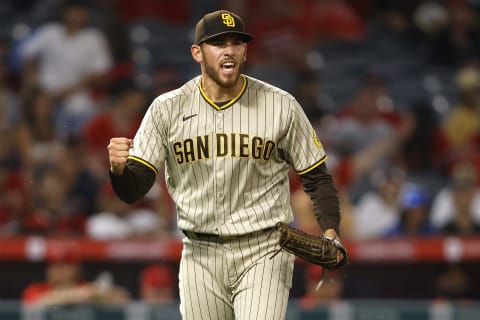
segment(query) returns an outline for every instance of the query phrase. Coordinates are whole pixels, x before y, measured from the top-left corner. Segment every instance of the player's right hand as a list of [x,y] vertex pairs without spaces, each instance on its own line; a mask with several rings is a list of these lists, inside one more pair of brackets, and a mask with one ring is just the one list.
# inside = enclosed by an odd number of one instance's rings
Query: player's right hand
[[107,148],[108,149],[109,157],[110,169],[113,174],[118,175],[123,174],[129,154],[129,150],[133,145],[133,140],[128,138],[121,137],[110,138],[110,142]]

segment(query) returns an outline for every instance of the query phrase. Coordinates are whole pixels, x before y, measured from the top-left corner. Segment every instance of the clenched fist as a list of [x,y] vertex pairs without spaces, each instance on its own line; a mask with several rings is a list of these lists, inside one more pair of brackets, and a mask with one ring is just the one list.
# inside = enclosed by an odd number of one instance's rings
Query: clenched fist
[[122,175],[126,165],[127,159],[129,155],[129,150],[133,145],[133,140],[128,138],[121,137],[110,138],[110,142],[107,148],[108,148],[110,167],[111,172],[115,175]]

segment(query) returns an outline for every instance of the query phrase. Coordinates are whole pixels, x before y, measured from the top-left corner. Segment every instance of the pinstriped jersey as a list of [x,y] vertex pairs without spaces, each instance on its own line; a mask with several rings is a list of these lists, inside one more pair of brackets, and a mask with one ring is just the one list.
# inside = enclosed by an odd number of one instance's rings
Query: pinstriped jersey
[[299,174],[303,174],[315,168],[326,160],[326,154],[302,108],[289,93],[259,80],[242,75],[243,86],[237,97],[224,104],[218,104],[210,100],[201,88],[201,76],[194,78],[178,89],[161,95],[155,99],[149,107],[135,136],[129,159],[143,163],[157,174],[160,168],[165,168],[166,183],[171,196],[176,203],[179,229],[224,235],[234,235],[247,233],[273,226],[279,221],[290,223],[293,219],[290,201],[288,171],[291,166]]

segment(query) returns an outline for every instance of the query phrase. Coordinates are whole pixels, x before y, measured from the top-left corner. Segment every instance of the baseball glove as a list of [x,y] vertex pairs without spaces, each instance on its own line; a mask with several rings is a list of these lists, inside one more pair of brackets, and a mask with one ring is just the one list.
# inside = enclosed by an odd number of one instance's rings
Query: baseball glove
[[[283,249],[306,261],[320,266],[323,268],[322,279],[317,288],[322,284],[328,269],[329,270],[335,270],[343,267],[349,263],[348,253],[346,249],[338,240],[323,236],[315,236],[307,233],[296,228],[291,227],[279,221],[276,226],[276,230],[280,233],[279,246]],[[337,256],[339,250],[343,255],[343,259],[339,262],[337,262]]]

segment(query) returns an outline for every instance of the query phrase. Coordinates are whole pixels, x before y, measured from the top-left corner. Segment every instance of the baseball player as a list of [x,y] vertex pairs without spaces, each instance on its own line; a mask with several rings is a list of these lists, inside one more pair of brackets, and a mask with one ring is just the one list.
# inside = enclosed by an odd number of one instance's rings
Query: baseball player
[[273,230],[277,222],[292,223],[293,217],[290,205],[288,171],[291,166],[300,177],[305,190],[310,194],[317,220],[327,236],[337,238],[340,216],[337,195],[332,180],[325,167],[326,154],[302,108],[290,94],[266,83],[241,74],[246,58],[246,43],[254,38],[246,32],[242,19],[234,13],[222,10],[206,14],[198,21],[195,31],[195,42],[191,47],[192,58],[201,66],[201,74],[177,89],[158,96],[151,104],[134,139],[123,137],[112,138],[108,147],[110,164],[110,179],[118,196],[130,204],[142,198],[152,185],[160,169],[164,167],[169,192],[176,204],[179,229],[185,234],[179,274],[180,311],[183,319],[225,320],[234,319],[284,319],[292,280],[294,256],[286,251],[278,251],[278,236]]

